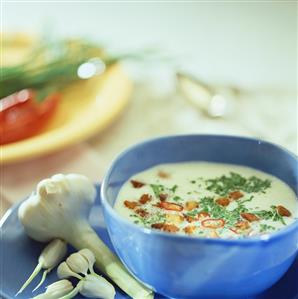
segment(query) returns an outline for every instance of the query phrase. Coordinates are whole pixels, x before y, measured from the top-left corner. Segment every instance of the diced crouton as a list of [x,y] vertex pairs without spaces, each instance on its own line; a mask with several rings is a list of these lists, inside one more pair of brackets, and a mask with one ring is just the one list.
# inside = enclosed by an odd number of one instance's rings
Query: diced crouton
[[135,201],[131,201],[125,200],[124,203],[125,206],[130,209],[134,209],[135,207],[139,206],[139,203]]
[[241,198],[245,195],[241,192],[239,191],[232,191],[234,192],[230,192],[229,195],[230,198],[236,200]]
[[172,224],[177,224],[177,225],[181,223],[181,221],[182,223],[184,219],[183,216],[182,216],[178,214],[166,214],[166,221]]
[[241,213],[241,215],[240,213],[241,217],[250,222],[256,221],[260,220],[260,218],[254,214],[250,213]]
[[185,209],[188,211],[190,211],[199,207],[199,204],[195,201],[187,201],[185,205]]
[[139,201],[141,204],[145,204],[149,201],[151,200],[152,196],[148,194],[144,194],[140,197]]
[[230,200],[226,197],[222,197],[224,198],[219,198],[214,201],[219,205],[224,206],[228,206],[230,202]]
[[133,187],[136,188],[140,188],[144,186],[146,184],[144,183],[136,180],[132,180],[130,181]]
[[197,227],[189,225],[185,227],[183,228],[185,229],[183,229],[186,234],[193,234],[196,228]]
[[291,216],[291,212],[283,206],[282,205],[278,205],[276,208],[279,215],[282,216],[290,217]]
[[156,205],[160,208],[168,210],[177,211],[181,211],[183,210],[183,206],[182,206],[178,204],[173,203],[164,201],[162,201]]

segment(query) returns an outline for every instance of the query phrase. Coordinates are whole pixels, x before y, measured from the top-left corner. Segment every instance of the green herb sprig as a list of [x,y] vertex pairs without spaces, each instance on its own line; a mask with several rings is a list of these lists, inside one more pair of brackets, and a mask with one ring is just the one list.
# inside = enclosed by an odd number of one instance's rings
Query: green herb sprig
[[[174,195],[178,187],[177,185],[172,186],[174,187],[168,188],[163,185],[159,184],[150,184],[150,186],[152,189],[156,197],[159,198],[160,194],[165,193],[169,194]],[[172,199],[176,201],[177,201],[181,199],[181,198],[177,196]]]
[[149,215],[149,217],[142,217],[136,214],[131,214],[130,217],[135,218],[134,223],[136,224],[140,223],[144,225],[146,227],[151,227],[152,224],[157,223],[165,223],[166,219],[166,215],[162,213],[158,212],[152,215]]
[[[90,61],[90,59],[100,61],[107,67],[125,59],[142,60],[148,59],[157,52],[152,49],[145,49],[141,51],[115,54],[116,55],[108,55],[102,47],[86,40],[79,39],[73,40],[65,40],[57,39],[56,41],[40,40],[24,62],[13,66],[1,66],[0,83],[0,99],[1,99],[23,89],[34,89],[42,93],[49,93],[59,91],[71,83],[82,79],[77,74],[78,69],[82,64]],[[40,100],[43,100],[45,97],[40,96]]]

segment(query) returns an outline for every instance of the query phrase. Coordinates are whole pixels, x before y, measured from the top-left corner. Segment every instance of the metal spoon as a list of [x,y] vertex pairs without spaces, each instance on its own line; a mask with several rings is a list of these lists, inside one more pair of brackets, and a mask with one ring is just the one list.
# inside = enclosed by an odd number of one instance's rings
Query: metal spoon
[[203,112],[206,116],[214,118],[215,117],[223,117],[231,112],[233,102],[226,95],[227,92],[224,93],[219,90],[192,76],[184,73],[178,72],[176,74],[178,87],[181,92],[190,103]]

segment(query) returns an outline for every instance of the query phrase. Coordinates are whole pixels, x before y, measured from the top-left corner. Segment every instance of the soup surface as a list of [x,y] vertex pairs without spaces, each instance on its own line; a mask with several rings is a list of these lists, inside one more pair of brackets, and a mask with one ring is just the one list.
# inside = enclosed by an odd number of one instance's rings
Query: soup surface
[[297,219],[298,205],[295,193],[283,182],[277,178],[252,168],[227,164],[223,164],[204,162],[189,162],[187,163],[161,164],[137,174],[124,184],[120,190],[114,207],[117,212],[130,221],[138,225],[171,233],[213,238],[240,238],[271,233],[284,227]]

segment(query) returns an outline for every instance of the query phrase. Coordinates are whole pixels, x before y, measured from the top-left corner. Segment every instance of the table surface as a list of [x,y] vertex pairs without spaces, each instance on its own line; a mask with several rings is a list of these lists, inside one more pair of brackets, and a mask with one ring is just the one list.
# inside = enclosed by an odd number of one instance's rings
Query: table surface
[[34,189],[38,181],[57,173],[68,173],[72,172],[84,174],[95,182],[100,182],[104,174],[114,157],[129,145],[148,138],[170,134],[204,133],[229,134],[257,137],[277,143],[297,153],[297,105],[295,91],[290,92],[266,91],[242,92],[236,99],[238,104],[237,117],[233,115],[224,118],[214,119],[207,117],[195,108],[176,90],[174,85],[161,89],[158,84],[159,80],[156,76],[154,80],[145,80],[141,82],[137,82],[130,102],[125,110],[107,130],[86,141],[56,153],[31,160],[9,165],[5,165],[1,167],[2,176],[1,181],[1,216],[14,203],[22,199]]

